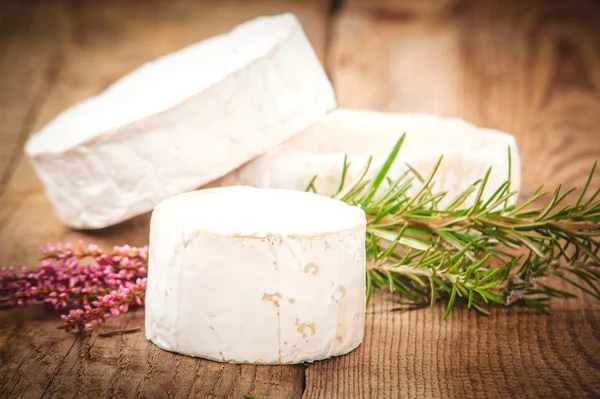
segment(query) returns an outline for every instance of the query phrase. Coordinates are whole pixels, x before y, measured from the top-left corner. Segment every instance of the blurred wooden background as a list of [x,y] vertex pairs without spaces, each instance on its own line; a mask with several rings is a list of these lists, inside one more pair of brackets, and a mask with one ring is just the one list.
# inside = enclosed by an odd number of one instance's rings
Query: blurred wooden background
[[[4,0],[0,5],[0,265],[36,265],[39,244],[83,239],[104,245],[123,244],[141,245],[147,242],[148,216],[142,216],[116,227],[82,235],[60,225],[22,150],[26,138],[71,104],[95,94],[127,72],[156,57],[226,30],[258,15],[295,12],[333,82],[340,106],[395,111],[414,111],[456,116],[516,135],[523,162],[523,195],[527,195],[543,182],[550,190],[558,183],[581,186],[594,160],[600,159],[600,3],[595,1],[535,0],[264,0],[162,1]],[[142,333],[106,338],[76,339],[56,329],[58,317],[39,308],[0,310],[0,397],[239,397],[248,392],[263,398],[508,397],[600,397],[600,305],[588,298],[554,302],[554,316],[548,317],[521,308],[496,308],[489,319],[458,308],[448,322],[441,322],[442,308],[392,313],[393,301],[380,293],[369,308],[366,342],[351,355],[310,365],[274,367],[220,364],[167,353],[146,342]],[[143,325],[143,310],[110,321],[100,332]]]

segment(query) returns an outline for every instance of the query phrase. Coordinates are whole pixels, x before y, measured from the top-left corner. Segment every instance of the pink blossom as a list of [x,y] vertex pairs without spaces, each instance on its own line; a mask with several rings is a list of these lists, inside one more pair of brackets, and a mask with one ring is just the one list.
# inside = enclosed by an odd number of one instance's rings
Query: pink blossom
[[[69,321],[62,327],[68,330],[75,328],[81,331],[89,329],[90,321],[95,320],[100,324],[111,315],[115,315],[112,309],[116,309],[117,314],[127,312],[130,306],[142,306],[147,272],[148,247],[114,246],[111,252],[106,252],[94,244],[85,245],[80,241],[75,249],[70,243],[48,244],[42,248],[43,257],[40,265],[30,272],[23,266],[19,274],[13,267],[1,267],[0,272],[0,303],[6,303],[10,306],[25,306],[37,302],[41,302],[56,310],[73,306],[82,306],[84,309],[73,309],[62,319]],[[103,312],[95,311],[100,308],[108,310]]]
[[67,331],[76,330],[80,333],[93,329],[94,320],[98,326],[102,325],[107,318],[117,316],[128,311],[130,306],[138,305],[142,306],[146,288],[147,278],[138,278],[134,283],[128,282],[117,289],[112,291],[105,295],[100,297],[90,306],[89,305],[82,309],[71,310],[68,315],[61,316],[65,324],[59,327]]

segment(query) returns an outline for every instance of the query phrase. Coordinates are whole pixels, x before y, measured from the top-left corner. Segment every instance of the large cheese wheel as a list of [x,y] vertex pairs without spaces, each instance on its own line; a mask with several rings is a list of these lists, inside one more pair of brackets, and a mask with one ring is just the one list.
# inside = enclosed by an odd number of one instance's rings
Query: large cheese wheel
[[[383,163],[401,135],[406,132],[406,137],[395,163],[389,173],[389,177],[397,177],[406,171],[408,163],[425,177],[432,172],[438,159],[443,155],[443,160],[435,178],[434,191],[448,193],[442,204],[446,204],[455,196],[467,188],[477,180],[483,178],[491,166],[491,174],[482,198],[487,198],[510,177],[512,190],[520,190],[521,164],[515,136],[492,129],[480,128],[459,118],[448,118],[425,114],[408,114],[346,109],[336,109],[314,123],[275,149],[270,151],[217,182],[221,185],[243,184],[258,187],[303,190],[314,175],[319,175],[315,185],[319,194],[330,195],[338,189],[345,153],[351,163],[348,175],[348,181],[357,176],[370,156],[374,157],[368,177],[372,177]],[[410,192],[414,194],[421,186],[416,180]],[[509,147],[512,155],[511,173],[509,177]],[[472,204],[475,198],[473,194],[465,203]],[[514,204],[518,198],[514,195],[509,202]]]
[[237,187],[224,187],[197,191],[176,196],[160,203],[153,211],[150,230],[149,271],[146,299],[146,337],[160,347],[170,351],[224,362],[278,364],[309,362],[347,353],[357,347],[363,339],[365,308],[365,248],[366,218],[361,209],[327,197],[299,191]]
[[130,73],[97,96],[77,104],[63,112],[27,142],[26,151],[60,219],[69,226],[77,228],[101,228],[151,210],[160,201],[173,195],[191,190],[222,176],[287,139],[335,106],[333,90],[297,19],[291,13],[259,18],[236,27],[230,33],[209,39],[158,59]]

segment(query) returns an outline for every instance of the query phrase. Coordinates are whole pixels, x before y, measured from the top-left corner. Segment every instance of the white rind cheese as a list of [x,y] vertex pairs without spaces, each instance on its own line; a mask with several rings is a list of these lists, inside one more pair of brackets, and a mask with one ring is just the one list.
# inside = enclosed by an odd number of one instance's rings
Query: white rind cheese
[[[448,191],[442,204],[446,203],[477,180],[484,177],[488,168],[492,169],[483,197],[487,198],[509,178],[508,150],[510,146],[512,159],[511,172],[511,189],[519,191],[520,187],[520,157],[514,136],[496,130],[481,128],[458,118],[446,118],[425,114],[405,114],[345,109],[336,109],[275,149],[250,162],[235,172],[220,180],[219,184],[226,185],[239,184],[267,188],[278,188],[304,190],[310,180],[317,174],[316,187],[319,194],[330,195],[337,190],[342,172],[344,154],[348,154],[348,160],[352,162],[346,182],[358,175],[370,156],[374,156],[368,176],[372,177],[383,163],[402,133],[407,134],[400,152],[389,174],[392,178],[397,177],[407,170],[406,164],[410,165],[426,178],[433,170],[440,156],[445,156],[435,178],[435,192]],[[416,192],[420,186],[417,181],[413,186],[412,193]],[[472,195],[465,204],[472,204],[476,195]],[[509,203],[515,203],[518,197],[514,196]]]
[[151,210],[160,201],[173,195],[194,189],[222,176],[287,139],[336,106],[334,93],[325,73],[296,18],[289,13],[276,16],[258,18],[240,25],[227,34],[209,39],[153,61],[124,77],[97,96],[77,104],[58,116],[27,142],[26,151],[60,219],[73,228],[102,228]]
[[225,362],[242,363],[287,364],[314,361],[345,354],[359,346],[363,339],[365,311],[365,249],[366,217],[361,209],[327,197],[298,191],[262,189],[239,186],[201,190],[176,196],[160,203],[153,211],[150,230],[149,271],[145,309],[145,336],[160,347],[173,352]]

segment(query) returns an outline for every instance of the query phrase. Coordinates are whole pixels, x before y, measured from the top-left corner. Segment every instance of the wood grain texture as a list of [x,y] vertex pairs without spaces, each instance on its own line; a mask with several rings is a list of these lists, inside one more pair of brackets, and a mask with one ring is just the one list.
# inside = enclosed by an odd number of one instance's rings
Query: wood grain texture
[[[594,161],[600,160],[600,19],[600,6],[591,2],[479,1],[361,1],[348,2],[335,19],[328,63],[341,106],[405,112],[422,112],[461,117],[477,124],[511,132],[516,135],[523,162],[523,189],[525,196],[544,182],[549,188],[561,183],[570,186],[583,184]],[[390,312],[396,306],[390,296],[380,295],[369,309],[364,345],[350,355],[307,367],[305,398],[365,397],[599,397],[600,360],[599,303],[589,298],[553,302],[554,314],[550,318],[521,308],[495,309],[489,319],[457,308],[448,322],[441,321],[444,309],[440,307],[403,312]],[[600,187],[600,173],[596,173],[594,188]]]
[[[147,341],[142,332],[103,338],[96,332],[89,338],[77,339],[56,328],[58,322],[56,315],[37,305],[25,312],[21,309],[3,310],[0,314],[1,322],[4,327],[0,328],[0,398],[57,397],[114,397],[121,398],[140,397],[163,398],[239,398],[250,392],[263,398],[301,398],[302,392],[303,366],[279,366],[275,367],[225,364],[173,354],[162,350]],[[101,330],[114,331],[143,325],[143,311],[139,310],[109,321]]]
[[[386,9],[388,1],[350,2],[335,19],[328,64],[341,106],[405,112],[422,112],[461,117],[481,126],[487,126],[512,133],[516,136],[523,162],[523,193],[529,194],[542,183],[552,188],[559,183],[574,185],[583,183],[594,161],[600,154],[600,76],[600,3],[588,1],[456,1],[394,2],[394,7]],[[600,169],[595,177],[600,178]]]
[[[145,62],[208,37],[223,33],[242,22],[260,15],[293,12],[299,17],[318,56],[323,59],[328,4],[317,1],[254,1],[250,4],[238,1],[113,1],[93,2],[66,1],[37,1],[4,3],[0,4],[0,74],[0,115],[4,118],[0,130],[0,177],[5,180],[0,185],[0,265],[35,265],[39,254],[36,249],[45,242],[85,240],[97,242],[104,246],[128,243],[138,246],[147,243],[149,216],[144,215],[115,227],[93,232],[76,232],[61,225],[22,151],[22,145],[29,134],[36,131],[67,107],[99,92],[117,79]],[[269,367],[225,365],[176,355],[161,350],[146,341],[142,333],[100,339],[96,333],[88,339],[78,340],[56,328],[59,322],[56,315],[38,307],[27,309],[0,310],[0,397],[182,397],[215,398],[238,397],[250,392],[263,397],[297,398],[302,394],[303,366]],[[99,332],[144,325],[142,311],[112,321]]]
[[[580,184],[593,161],[600,158],[600,5],[591,1],[349,0],[340,3],[332,25],[328,23],[329,2],[316,0],[204,1],[113,0],[94,2],[60,0],[19,2],[10,0],[0,6],[0,178],[0,264],[36,264],[38,246],[47,241],[94,241],[105,246],[126,243],[139,246],[147,242],[148,214],[97,232],[76,232],[61,226],[20,148],[24,140],[67,106],[98,92],[125,73],[155,57],[228,29],[241,21],[263,14],[290,11],[299,15],[308,36],[333,79],[341,106],[457,115],[475,123],[515,133],[521,150],[525,194],[540,184]],[[221,364],[167,353],[148,343],[142,332],[102,338],[97,333],[143,326],[143,310],[111,320],[89,338],[77,340],[57,328],[57,316],[40,306],[0,311],[0,397],[239,397],[248,392],[263,398],[511,397],[600,397],[600,307],[588,298],[555,302],[552,318],[519,308],[496,308],[489,319],[457,307],[449,321],[441,322],[442,307],[392,313],[396,299],[379,292],[369,306],[365,344],[347,356],[305,366],[279,367]]]
[[61,33],[56,7],[50,7],[44,4],[39,6],[19,3],[10,0],[0,6],[0,119],[2,123],[0,127],[0,197],[14,171],[20,152],[39,110],[45,102],[55,79],[57,66],[60,61],[56,49]]
[[306,371],[306,398],[333,398],[344,397],[377,398],[400,397],[476,397],[495,398],[518,397],[597,397],[600,393],[600,334],[598,330],[600,307],[588,298],[554,303],[554,314],[550,317],[523,308],[495,309],[490,317],[485,317],[458,307],[447,322],[442,321],[444,309],[440,306],[411,311],[395,312],[389,311],[399,305],[395,296],[380,293],[368,309],[366,336],[363,345],[356,351],[346,356],[309,366]]

